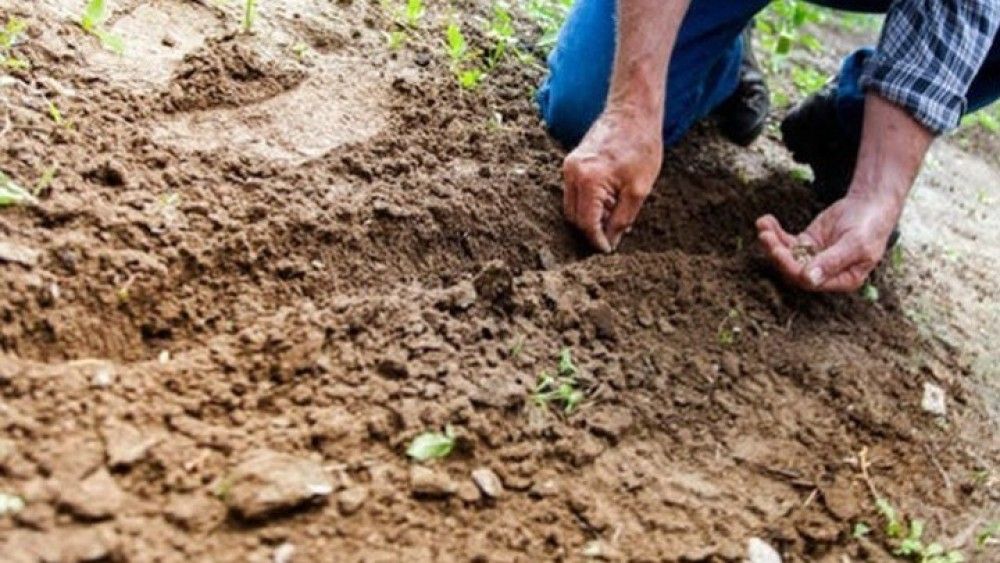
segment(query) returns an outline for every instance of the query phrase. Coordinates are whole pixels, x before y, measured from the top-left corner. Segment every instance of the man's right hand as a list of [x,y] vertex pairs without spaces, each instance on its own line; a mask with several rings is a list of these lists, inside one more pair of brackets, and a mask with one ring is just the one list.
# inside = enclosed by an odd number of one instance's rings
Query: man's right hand
[[564,211],[567,219],[584,233],[593,246],[603,252],[610,252],[617,248],[622,236],[630,230],[644,201],[651,191],[662,164],[663,152],[661,120],[655,118],[660,112],[646,113],[629,108],[617,109],[609,107],[596,121],[578,147],[566,157],[563,168],[565,185],[564,194]]

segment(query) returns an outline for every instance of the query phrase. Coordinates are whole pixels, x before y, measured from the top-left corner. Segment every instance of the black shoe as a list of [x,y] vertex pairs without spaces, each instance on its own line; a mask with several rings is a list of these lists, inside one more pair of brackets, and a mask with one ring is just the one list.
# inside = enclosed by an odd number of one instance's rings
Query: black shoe
[[712,112],[721,132],[727,139],[740,146],[748,146],[763,132],[771,107],[769,90],[759,64],[753,52],[751,37],[752,21],[743,31],[743,42],[744,46],[740,72],[740,79],[735,92]]
[[[860,144],[862,124],[858,122],[847,131],[838,118],[836,104],[836,78],[822,89],[794,107],[781,122],[781,130],[783,141],[795,161],[810,166],[814,177],[812,188],[817,198],[824,207],[829,206],[846,195],[854,175]],[[900,234],[897,227],[890,237],[886,248],[892,248],[898,241]]]

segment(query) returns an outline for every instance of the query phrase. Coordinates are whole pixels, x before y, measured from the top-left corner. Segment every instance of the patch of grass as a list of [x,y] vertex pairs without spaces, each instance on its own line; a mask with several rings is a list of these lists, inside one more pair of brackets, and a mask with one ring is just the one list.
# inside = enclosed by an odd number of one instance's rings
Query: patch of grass
[[979,128],[987,132],[994,134],[1000,133],[1000,104],[993,105],[962,117],[961,127],[966,129],[975,128]]
[[417,461],[426,461],[432,459],[438,459],[446,457],[452,452],[455,446],[455,439],[454,432],[451,426],[447,426],[444,433],[436,432],[426,432],[416,437],[407,450],[407,455]]
[[125,48],[123,39],[119,36],[113,34],[104,29],[104,24],[108,17],[105,0],[89,0],[85,7],[80,19],[79,24],[84,31],[98,38],[103,47],[120,55],[124,53]]
[[822,23],[826,15],[818,8],[801,0],[776,0],[757,16],[755,26],[759,39],[767,54],[766,63],[774,72],[783,65],[788,56],[794,49],[805,48],[815,52],[822,51],[822,45],[816,37],[803,29],[808,23]]
[[450,65],[460,87],[467,90],[473,90],[477,88],[485,76],[485,72],[477,66],[470,65],[468,61],[472,58],[470,48],[459,24],[452,20],[445,29],[445,42],[446,50],[450,60]]
[[976,537],[976,545],[978,549],[982,549],[992,543],[997,543],[1000,538],[1000,521],[998,521],[988,525],[979,532]]
[[425,9],[422,0],[407,0],[404,12],[404,20],[407,25],[412,28],[416,28],[425,13]]

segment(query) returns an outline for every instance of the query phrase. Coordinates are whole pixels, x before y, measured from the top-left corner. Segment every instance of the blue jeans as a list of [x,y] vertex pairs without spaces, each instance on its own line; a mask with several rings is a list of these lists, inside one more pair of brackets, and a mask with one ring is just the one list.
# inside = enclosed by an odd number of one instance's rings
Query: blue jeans
[[[743,48],[741,32],[755,14],[767,5],[767,0],[692,0],[679,32],[669,68],[663,135],[666,145],[675,144],[693,124],[707,115],[734,92],[737,85]],[[603,110],[608,91],[616,40],[616,0],[577,0],[566,21],[548,61],[549,74],[538,91],[538,101],[542,116],[554,137],[567,146],[576,146]],[[861,125],[865,95],[858,83],[865,61],[873,52],[871,48],[862,48],[843,60],[837,90],[838,117],[845,132],[856,131]],[[975,111],[1000,98],[1000,41],[995,41],[984,64],[967,93],[968,111]],[[885,12],[891,0],[816,0],[817,4],[853,11]]]

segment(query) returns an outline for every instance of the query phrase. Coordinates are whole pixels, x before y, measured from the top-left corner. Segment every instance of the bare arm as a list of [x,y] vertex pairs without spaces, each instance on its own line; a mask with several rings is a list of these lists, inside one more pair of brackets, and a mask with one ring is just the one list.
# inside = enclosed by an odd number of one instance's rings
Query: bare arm
[[[875,94],[866,96],[864,123],[858,161],[850,188],[846,196],[820,214],[802,234],[795,237],[784,231],[774,216],[765,216],[757,221],[760,239],[771,259],[790,282],[803,288],[816,291],[845,292],[859,289],[883,256],[888,239],[902,212],[905,201],[934,137],[931,131],[914,119],[907,111]],[[803,264],[796,262],[792,249],[797,245],[807,245],[817,250],[816,256]]]
[[631,227],[659,172],[662,162],[662,131],[668,62],[690,0],[630,0],[618,2],[618,41],[610,89],[605,109],[578,147],[564,161],[564,209],[567,219],[579,228],[599,251],[610,252],[617,246],[623,234]]

